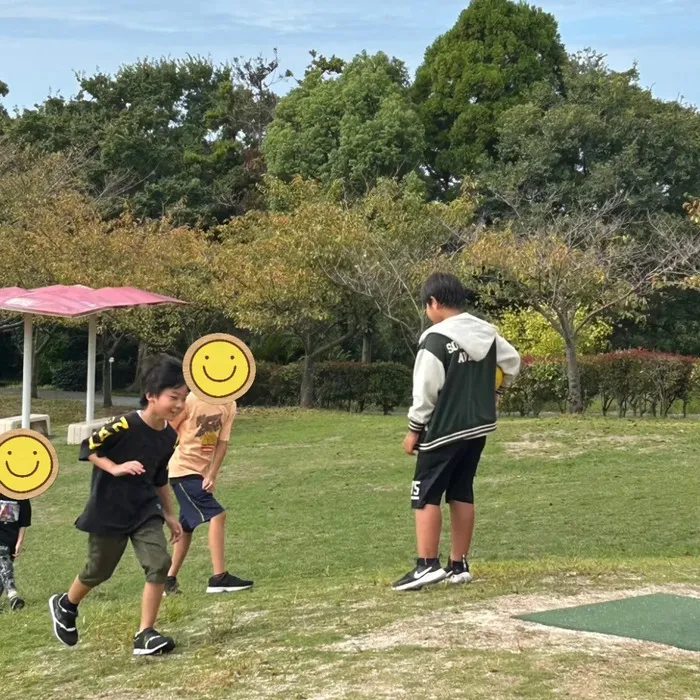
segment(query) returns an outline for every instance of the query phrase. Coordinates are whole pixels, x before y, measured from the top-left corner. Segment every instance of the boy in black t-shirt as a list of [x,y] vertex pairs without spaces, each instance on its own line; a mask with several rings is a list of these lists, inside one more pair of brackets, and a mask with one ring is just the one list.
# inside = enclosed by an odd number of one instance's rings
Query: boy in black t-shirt
[[25,606],[24,602],[17,592],[14,579],[14,560],[20,555],[23,545],[25,530],[31,523],[31,505],[29,500],[18,501],[0,494],[0,595],[5,591],[8,597],[11,610],[20,610]]
[[110,578],[121,558],[129,540],[146,575],[146,581],[142,601],[141,625],[134,639],[134,655],[148,655],[173,651],[175,642],[154,629],[171,561],[163,531],[163,520],[172,532],[171,542],[176,542],[183,532],[172,507],[168,490],[167,466],[177,441],[177,433],[169,424],[182,410],[188,393],[180,361],[162,355],[145,372],[142,381],[144,393],[141,400],[142,409],[111,420],[82,443],[79,460],[94,463],[90,496],[84,511],[76,521],[76,528],[88,533],[88,562],[67,593],[53,596],[49,602],[55,635],[64,645],[73,646],[79,641],[76,625],[79,604],[92,589]]

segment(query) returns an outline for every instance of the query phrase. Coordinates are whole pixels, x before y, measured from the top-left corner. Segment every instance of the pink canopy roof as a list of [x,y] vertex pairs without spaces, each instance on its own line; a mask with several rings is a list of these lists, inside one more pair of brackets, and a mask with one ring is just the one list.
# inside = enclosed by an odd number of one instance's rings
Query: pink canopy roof
[[55,285],[29,290],[16,287],[0,288],[0,310],[41,315],[68,317],[74,318],[93,314],[116,308],[170,303],[183,304],[188,302],[131,287],[108,287],[96,289],[81,285]]

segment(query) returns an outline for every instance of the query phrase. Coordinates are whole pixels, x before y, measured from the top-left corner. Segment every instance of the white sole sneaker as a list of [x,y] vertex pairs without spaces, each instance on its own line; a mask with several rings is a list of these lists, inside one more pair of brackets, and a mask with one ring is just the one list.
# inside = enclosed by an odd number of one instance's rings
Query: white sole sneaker
[[447,577],[447,583],[452,584],[463,584],[470,583],[473,579],[469,572],[462,572],[464,573],[453,575]]
[[144,656],[158,654],[163,649],[168,646],[167,641],[157,647],[150,649],[133,649],[133,655],[138,656]]
[[250,585],[249,586],[235,587],[213,587],[211,586],[207,587],[206,592],[208,594],[215,594],[228,593],[242,591],[251,589],[254,586]]
[[431,585],[439,582],[445,579],[447,573],[441,568],[422,577],[413,581],[409,581],[408,583],[391,587],[396,591],[400,591],[417,590],[427,585]]

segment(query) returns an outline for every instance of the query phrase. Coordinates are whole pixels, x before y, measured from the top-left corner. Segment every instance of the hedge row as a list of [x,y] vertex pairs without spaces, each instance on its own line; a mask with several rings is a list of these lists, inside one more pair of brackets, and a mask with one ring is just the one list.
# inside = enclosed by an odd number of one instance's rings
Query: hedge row
[[[370,405],[378,406],[386,415],[398,406],[404,406],[410,402],[412,374],[410,369],[402,364],[383,362],[368,364],[345,362],[324,362],[316,365],[314,380],[315,384],[314,397],[318,407],[342,409],[361,412]],[[298,405],[304,368],[299,364],[282,365],[260,362],[257,366],[256,379],[250,391],[239,401],[243,405],[266,406],[279,406]]]
[[[615,406],[621,418],[630,412],[639,416],[647,414],[666,416],[675,402],[682,401],[684,414],[690,394],[700,387],[700,365],[695,358],[638,350],[588,356],[580,358],[582,388],[585,406],[590,406],[595,399],[599,399],[604,416]],[[556,405],[563,413],[567,408],[568,385],[566,364],[563,360],[524,358],[521,373],[515,383],[503,397],[501,408],[502,412],[538,416],[546,405]]]

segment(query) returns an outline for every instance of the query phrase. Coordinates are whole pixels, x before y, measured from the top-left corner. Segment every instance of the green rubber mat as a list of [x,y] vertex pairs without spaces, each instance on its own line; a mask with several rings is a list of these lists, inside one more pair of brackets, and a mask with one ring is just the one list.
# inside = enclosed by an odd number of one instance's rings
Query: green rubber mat
[[660,643],[692,651],[700,651],[700,598],[662,594],[653,594],[600,603],[515,616],[519,619],[560,628],[606,634]]

